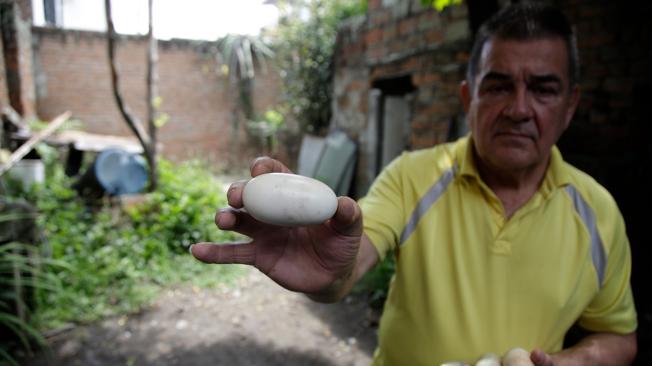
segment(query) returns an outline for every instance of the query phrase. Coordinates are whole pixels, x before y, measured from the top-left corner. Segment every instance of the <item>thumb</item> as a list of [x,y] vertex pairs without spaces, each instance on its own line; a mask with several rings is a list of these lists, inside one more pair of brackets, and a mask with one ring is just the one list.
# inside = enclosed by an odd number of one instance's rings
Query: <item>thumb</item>
[[530,358],[533,363],[537,366],[554,366],[554,361],[553,363],[552,357],[545,352],[539,349],[534,349],[531,353]]
[[334,215],[330,221],[330,225],[333,230],[342,235],[351,236],[362,236],[362,213],[360,207],[354,200],[349,197],[338,197],[338,206]]

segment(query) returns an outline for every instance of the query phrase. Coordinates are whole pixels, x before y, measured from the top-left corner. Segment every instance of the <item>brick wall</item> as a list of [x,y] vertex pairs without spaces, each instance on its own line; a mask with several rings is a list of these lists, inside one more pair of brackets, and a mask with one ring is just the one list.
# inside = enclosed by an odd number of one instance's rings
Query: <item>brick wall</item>
[[[461,105],[457,97],[459,82],[463,76],[464,64],[468,58],[469,35],[466,6],[456,6],[442,13],[421,6],[420,1],[371,2],[366,21],[347,25],[340,34],[340,51],[337,55],[336,96],[335,111],[356,116],[355,123],[342,121],[339,126],[351,127],[353,136],[360,131],[355,131],[366,124],[366,105],[365,92],[374,82],[408,75],[415,90],[410,146],[414,148],[426,147],[446,140],[450,120],[458,115]],[[358,103],[351,103],[350,92],[361,95]],[[355,72],[348,72],[344,68],[352,64]]]
[[410,107],[411,111],[409,141],[409,149],[423,148],[447,141],[451,125],[460,118],[462,107],[458,97],[459,82],[463,79],[470,43],[470,34],[466,5],[451,7],[440,13],[429,7],[424,7],[417,0],[403,1],[380,1],[369,1],[367,17],[352,20],[342,26],[339,32],[335,59],[336,69],[334,85],[334,127],[345,129],[359,143],[360,151],[356,172],[356,194],[363,194],[373,177],[373,169],[369,169],[377,141],[368,133],[369,125],[374,123],[376,111],[369,111],[371,89],[387,87],[393,80],[400,79],[411,88]]
[[[334,126],[345,129],[365,147],[368,137],[364,135],[373,111],[369,111],[369,92],[377,81],[408,75],[415,89],[412,110],[410,148],[428,147],[448,139],[453,122],[463,119],[461,103],[458,98],[458,84],[464,77],[471,42],[466,5],[450,7],[440,13],[433,9],[421,7],[420,1],[370,0],[367,16],[344,25],[339,32],[337,44],[334,107]],[[648,136],[635,103],[644,99],[651,82],[651,52],[649,48],[651,27],[647,26],[651,13],[649,4],[633,9],[617,3],[587,0],[556,0],[557,4],[566,12],[577,27],[582,70],[582,100],[571,127],[560,143],[563,152],[575,163],[605,183],[612,168],[602,159],[623,160],[612,151],[628,151],[629,158],[641,154],[632,150],[630,144],[632,138]],[[364,170],[365,159],[362,155],[359,170]],[[648,146],[641,141],[637,146]]]
[[[178,160],[194,157],[200,157],[224,166],[247,165],[250,158],[262,152],[253,139],[248,139],[242,128],[238,131],[238,141],[233,140],[232,118],[233,102],[232,93],[225,78],[216,73],[214,59],[206,43],[177,40],[169,41],[159,41],[159,93],[162,99],[160,111],[169,115],[169,120],[159,131],[159,139],[162,145],[162,152],[165,157]],[[131,135],[117,108],[110,84],[106,39],[104,33],[76,31],[67,31],[45,28],[33,28],[38,99],[38,113],[41,118],[48,119],[66,110],[72,111],[74,117],[83,121],[86,131],[106,134]],[[147,41],[142,37],[121,37],[117,44],[116,52],[122,92],[126,101],[136,116],[142,120],[146,119],[145,82]],[[256,111],[262,112],[275,103],[278,93],[279,82],[274,71],[257,73],[253,96]]]

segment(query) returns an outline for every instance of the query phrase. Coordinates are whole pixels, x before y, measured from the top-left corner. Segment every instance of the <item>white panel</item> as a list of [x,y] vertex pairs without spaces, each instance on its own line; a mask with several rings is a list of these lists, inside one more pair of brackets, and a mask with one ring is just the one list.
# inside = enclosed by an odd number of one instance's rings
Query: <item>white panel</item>
[[408,139],[410,112],[409,105],[405,96],[386,96],[384,101],[383,120],[383,136],[381,157],[381,162],[383,167],[396,157],[407,147]]

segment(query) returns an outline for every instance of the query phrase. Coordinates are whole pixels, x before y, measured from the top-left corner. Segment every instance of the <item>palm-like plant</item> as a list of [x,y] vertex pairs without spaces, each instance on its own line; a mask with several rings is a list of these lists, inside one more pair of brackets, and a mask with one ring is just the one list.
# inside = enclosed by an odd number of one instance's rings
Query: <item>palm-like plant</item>
[[239,126],[239,112],[241,111],[246,119],[252,119],[254,114],[252,92],[252,82],[256,75],[256,66],[260,66],[263,71],[266,70],[266,62],[274,56],[273,52],[260,37],[256,36],[239,34],[229,34],[216,41],[216,58],[220,72],[224,75],[228,77],[230,87],[236,89],[232,94],[234,97],[234,108],[232,111],[232,131],[236,137]]

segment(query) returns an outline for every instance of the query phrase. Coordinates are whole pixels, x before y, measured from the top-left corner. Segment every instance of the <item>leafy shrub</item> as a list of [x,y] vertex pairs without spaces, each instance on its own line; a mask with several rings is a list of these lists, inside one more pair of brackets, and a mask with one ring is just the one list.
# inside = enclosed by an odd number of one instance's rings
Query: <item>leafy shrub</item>
[[[160,188],[155,192],[149,195],[145,203],[127,210],[137,235],[147,240],[167,243],[168,249],[176,253],[187,253],[190,244],[200,241],[231,241],[235,239],[234,234],[218,231],[213,223],[216,209],[227,205],[225,196],[221,191],[221,185],[211,175],[207,174],[207,167],[196,161],[190,162],[174,167],[170,162],[162,161],[160,165]],[[151,253],[142,253],[147,256]]]
[[273,35],[275,41],[273,46],[283,82],[281,110],[285,111],[298,122],[302,132],[319,134],[326,130],[331,119],[332,82],[334,73],[333,58],[338,25],[346,18],[366,13],[367,1],[353,0],[299,0],[279,2],[281,13],[278,26]]
[[373,308],[378,309],[382,309],[388,293],[388,288],[395,271],[395,262],[393,257],[387,256],[384,260],[376,265],[372,270],[365,274],[355,286],[354,291],[358,293],[364,293],[368,295],[369,305]]
[[208,266],[200,264],[188,254],[187,249],[191,243],[199,241],[231,241],[235,239],[234,234],[219,231],[214,224],[215,209],[226,204],[221,183],[214,178],[204,166],[195,162],[176,166],[169,162],[160,161],[160,188],[155,192],[144,196],[143,202],[125,210],[113,200],[106,199],[100,207],[91,207],[81,200],[72,188],[73,181],[64,175],[60,165],[49,169],[47,184],[33,187],[28,192],[13,192],[17,196],[23,196],[35,204],[39,212],[37,221],[47,242],[41,243],[49,258],[66,263],[67,268],[48,268],[49,274],[57,278],[61,285],[57,291],[43,291],[38,293],[34,321],[39,328],[53,328],[68,322],[89,322],[108,315],[135,311],[151,300],[162,286],[183,282],[204,286],[227,282],[237,277],[239,270],[237,266]]
[[[39,346],[45,345],[45,340],[31,322],[30,307],[28,303],[36,292],[56,291],[60,286],[58,279],[45,269],[54,267],[65,268],[65,264],[50,260],[43,260],[34,246],[15,242],[11,242],[0,245],[0,281],[2,285],[0,292],[0,330],[2,334],[0,345],[0,364],[7,364],[18,365],[12,355],[15,351],[20,350],[31,352],[34,342]],[[0,215],[0,221],[11,221],[15,220],[9,215]]]

